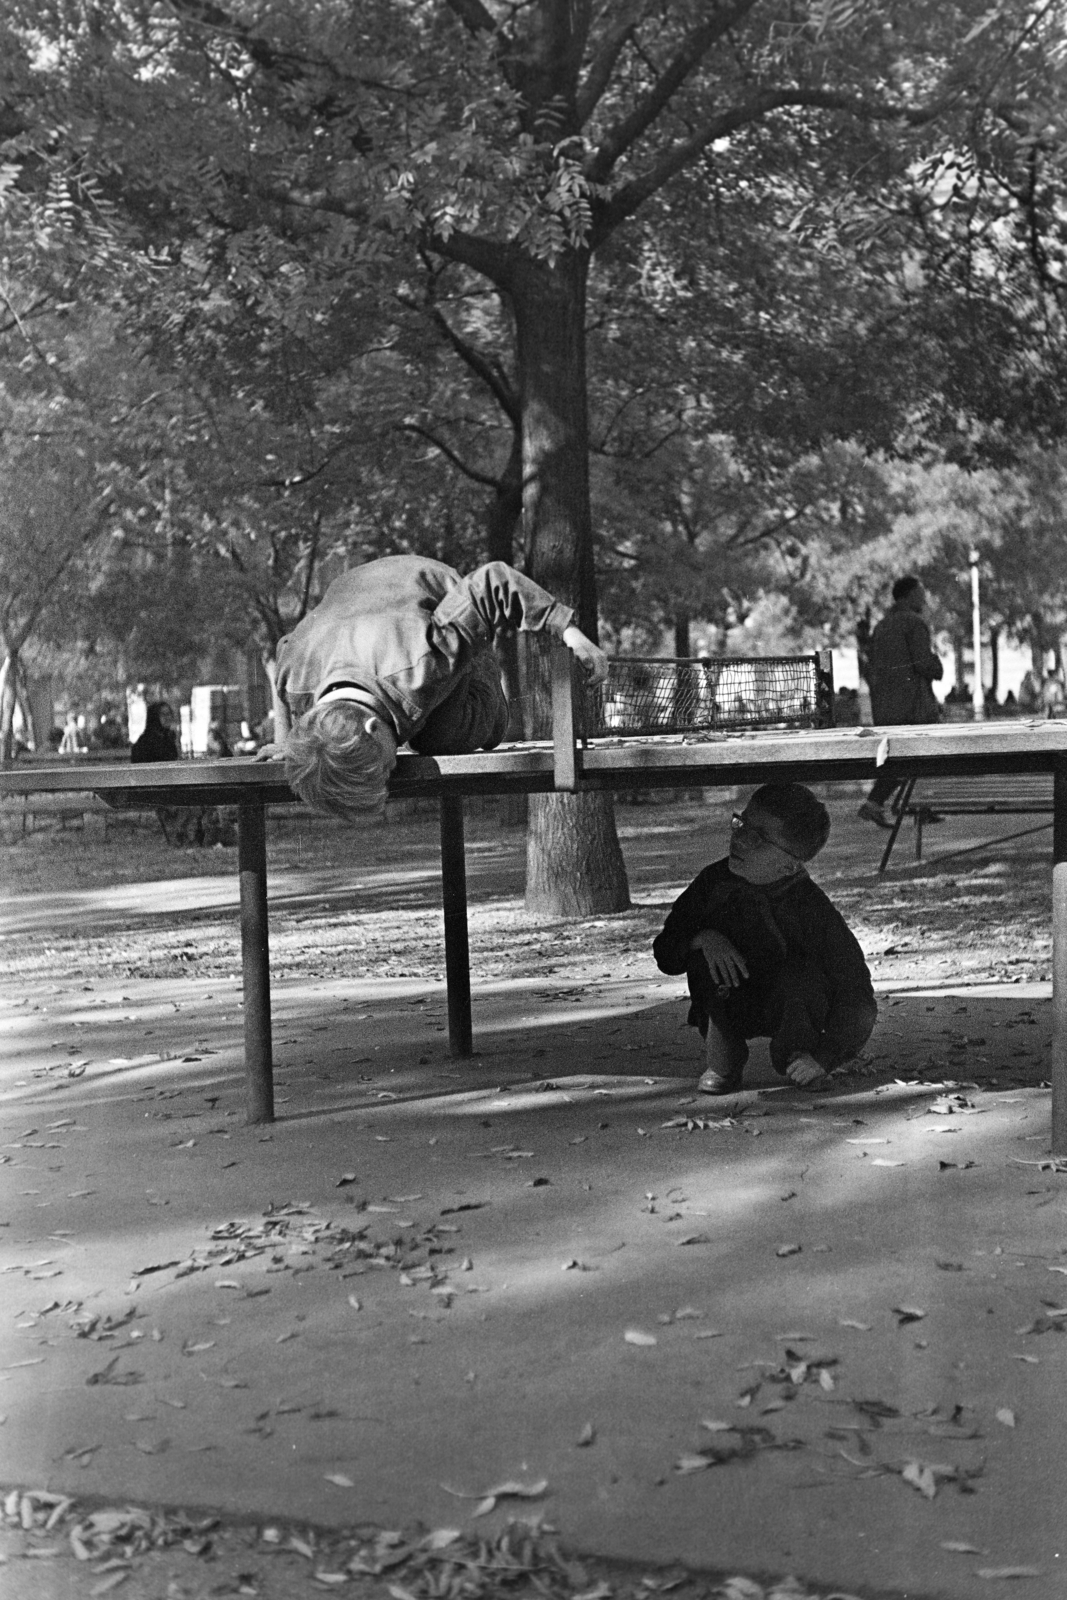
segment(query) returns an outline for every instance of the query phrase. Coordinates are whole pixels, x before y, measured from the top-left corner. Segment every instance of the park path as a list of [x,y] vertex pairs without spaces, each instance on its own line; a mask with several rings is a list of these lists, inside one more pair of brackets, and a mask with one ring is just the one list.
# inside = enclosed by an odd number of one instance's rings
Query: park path
[[[279,1122],[267,1129],[243,1126],[239,994],[224,948],[209,975],[139,976],[136,960],[166,943],[171,918],[185,918],[179,945],[204,949],[232,900],[232,881],[215,877],[132,894],[123,912],[131,971],[108,972],[107,894],[69,889],[41,920],[63,934],[47,978],[37,922],[10,942],[27,969],[5,987],[0,1049],[0,1249],[5,1312],[0,1340],[3,1482],[115,1513],[130,1504],[226,1514],[226,1526],[125,1563],[104,1540],[88,1569],[70,1555],[68,1512],[44,1530],[55,1501],[38,1502],[38,1530],[4,1535],[13,1600],[72,1600],[114,1582],[130,1600],[242,1592],[282,1600],[323,1592],[428,1596],[430,1579],[400,1535],[418,1521],[454,1551],[495,1547],[509,1516],[538,1520],[587,1558],[587,1575],[551,1592],[644,1597],[690,1572],[711,1573],[730,1600],[815,1594],[1063,1598],[1062,1535],[1067,1180],[1048,1153],[1048,984],[932,982],[906,953],[875,962],[883,1009],[862,1070],[820,1097],[781,1088],[758,1053],[747,1092],[726,1103],[695,1097],[696,1052],[677,982],[655,973],[640,939],[690,865],[664,826],[636,876],[647,905],[627,917],[531,933],[514,906],[483,897],[474,912],[476,1059],[448,1059],[443,985],[430,979],[433,887],[417,850],[382,866],[346,938],[382,923],[375,952],[389,948],[390,890],[412,900],[395,975],[334,976],[320,948],[349,884],[337,871],[276,873],[281,897],[319,910],[283,923],[275,1001]],[[894,947],[922,948],[924,904],[892,884],[878,892],[901,921]],[[352,1575],[400,1549],[378,1584]],[[969,907],[991,881],[978,875],[957,890]],[[299,966],[300,942],[315,941],[314,971]]]

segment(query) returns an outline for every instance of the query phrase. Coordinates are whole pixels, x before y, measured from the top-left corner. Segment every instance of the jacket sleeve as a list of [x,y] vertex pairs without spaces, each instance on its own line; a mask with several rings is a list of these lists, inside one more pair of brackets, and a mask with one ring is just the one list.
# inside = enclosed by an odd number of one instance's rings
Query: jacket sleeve
[[930,682],[940,680],[943,676],[944,668],[940,658],[932,647],[929,628],[917,615],[906,633],[906,644],[913,671],[916,675]]
[[709,875],[713,869],[707,867],[688,887],[676,901],[668,916],[664,927],[653,943],[653,955],[659,969],[667,974],[678,975],[686,972],[691,953],[690,946],[693,936],[703,928],[708,927]]
[[453,628],[471,644],[488,642],[502,631],[548,631],[559,637],[574,620],[574,611],[560,603],[533,581],[503,562],[492,562],[480,567],[452,587],[433,613],[435,626]]

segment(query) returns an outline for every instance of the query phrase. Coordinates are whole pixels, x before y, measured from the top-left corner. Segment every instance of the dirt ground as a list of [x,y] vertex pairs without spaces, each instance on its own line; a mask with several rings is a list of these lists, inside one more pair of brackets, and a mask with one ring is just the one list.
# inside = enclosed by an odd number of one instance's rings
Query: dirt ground
[[[23,1600],[121,1593],[135,1600],[340,1592],[402,1600],[528,1593],[624,1600],[665,1592],[753,1600],[841,1594],[1067,1596],[1060,1574],[1062,1383],[1064,1176],[1048,1155],[1050,895],[1048,835],[915,866],[902,845],[888,877],[874,875],[881,837],[854,817],[857,795],[829,790],[835,834],[815,873],[860,936],[883,1002],[866,1056],[819,1098],[782,1088],[757,1052],[744,1094],[719,1103],[692,1094],[698,1063],[678,980],[657,974],[648,950],[676,893],[723,845],[732,798],[618,806],[634,906],[618,916],[538,926],[521,909],[524,837],[486,804],[467,820],[476,1058],[447,1056],[435,815],[430,809],[357,834],[299,818],[271,823],[272,973],[279,1122],[270,1130],[243,1127],[234,850],[170,851],[152,829],[42,831],[0,846],[4,1037],[0,1050],[1,1282],[2,1593]],[[938,859],[998,830],[959,818],[927,831],[927,856]]]

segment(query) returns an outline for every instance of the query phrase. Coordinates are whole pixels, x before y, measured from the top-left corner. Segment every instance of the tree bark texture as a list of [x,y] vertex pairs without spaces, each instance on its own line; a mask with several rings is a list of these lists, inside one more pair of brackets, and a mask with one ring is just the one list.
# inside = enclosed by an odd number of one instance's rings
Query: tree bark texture
[[[537,582],[577,610],[579,626],[590,638],[597,639],[596,589],[591,530],[585,349],[585,298],[588,263],[583,253],[568,250],[552,265],[523,256],[516,263],[510,286],[516,329],[522,428],[522,495],[526,570]],[[526,905],[532,914],[548,917],[580,916],[625,909],[629,904],[628,879],[614,823],[613,801],[609,792],[576,796],[538,797],[531,801],[528,831]],[[524,691],[538,702],[527,710],[527,721],[541,722],[542,673],[528,673]]]
[[8,652],[0,669],[0,766],[6,766],[14,760],[14,716],[17,698],[17,680],[19,660],[17,651],[12,648]]

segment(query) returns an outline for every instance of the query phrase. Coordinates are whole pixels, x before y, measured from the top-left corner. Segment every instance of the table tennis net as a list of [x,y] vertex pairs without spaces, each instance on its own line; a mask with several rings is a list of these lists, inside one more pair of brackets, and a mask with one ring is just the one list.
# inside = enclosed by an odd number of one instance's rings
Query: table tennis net
[[579,736],[598,737],[724,732],[777,727],[825,727],[833,725],[833,678],[830,651],[800,657],[610,658],[608,681],[595,688],[583,687],[578,708]]

